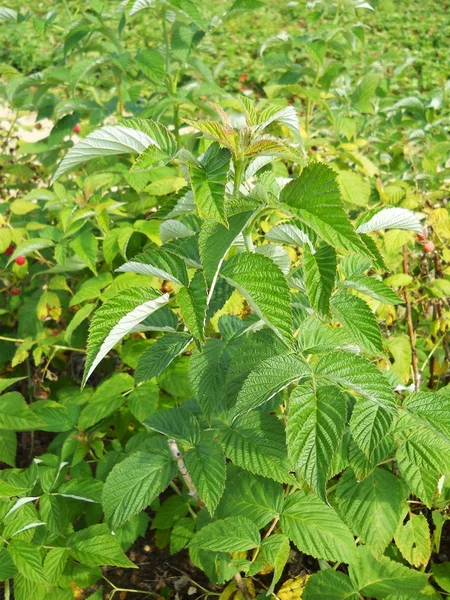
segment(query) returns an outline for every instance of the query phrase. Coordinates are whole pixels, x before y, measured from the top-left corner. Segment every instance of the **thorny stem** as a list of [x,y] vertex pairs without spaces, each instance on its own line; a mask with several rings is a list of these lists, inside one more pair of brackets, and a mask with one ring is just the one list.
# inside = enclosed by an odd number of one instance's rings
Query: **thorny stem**
[[185,463],[182,455],[178,447],[177,442],[173,439],[169,439],[168,443],[171,453],[177,464],[180,473],[189,491],[189,494],[195,499],[197,503],[200,507],[204,507],[204,504],[200,498],[196,487],[193,481]]
[[[405,301],[407,322],[412,358],[413,382],[415,391],[419,391],[421,378],[418,365],[418,358],[416,350],[415,333],[412,318],[412,312],[408,289],[405,288],[403,293]],[[403,272],[408,275],[408,260],[407,247],[406,243],[403,247]]]
[[[204,504],[200,498],[198,492],[185,463],[182,455],[178,447],[177,442],[173,439],[169,439],[168,444],[173,457],[177,463],[178,469],[189,491],[189,493],[196,501],[200,507],[204,507]],[[246,600],[252,600],[252,597],[241,576],[238,572],[234,577],[238,588]]]
[[246,600],[252,600],[252,597],[247,587],[240,574],[241,573],[237,573],[234,577],[237,586],[239,590],[245,599]]

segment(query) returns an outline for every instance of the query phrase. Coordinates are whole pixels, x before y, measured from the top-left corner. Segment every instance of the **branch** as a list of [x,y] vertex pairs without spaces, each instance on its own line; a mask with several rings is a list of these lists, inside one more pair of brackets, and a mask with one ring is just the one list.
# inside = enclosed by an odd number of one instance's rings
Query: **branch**
[[[408,289],[405,288],[403,293],[405,301],[407,322],[412,358],[413,382],[415,391],[419,391],[420,387],[421,377],[418,365],[418,359],[415,342],[415,333],[412,318],[412,312]],[[408,262],[407,247],[406,243],[403,247],[403,272],[408,275]]]

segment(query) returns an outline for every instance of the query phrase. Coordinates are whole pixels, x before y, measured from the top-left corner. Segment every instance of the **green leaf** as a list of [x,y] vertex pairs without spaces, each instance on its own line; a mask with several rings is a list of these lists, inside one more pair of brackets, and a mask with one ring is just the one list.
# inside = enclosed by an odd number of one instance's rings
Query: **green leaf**
[[[166,456],[160,454],[137,452],[128,457],[113,468],[106,480],[103,490],[103,506],[106,518],[113,528],[125,523],[149,505],[167,486],[176,473],[175,463]],[[99,565],[106,564],[100,561]]]
[[346,351],[337,350],[326,355],[320,358],[315,370],[316,374],[333,382],[337,383],[354,391],[389,411],[393,411],[395,407],[395,400],[387,380],[383,374],[377,369],[375,365],[363,357]]
[[302,359],[294,355],[283,355],[270,358],[260,363],[256,369],[249,374],[238,396],[236,404],[233,410],[234,415],[238,415],[256,408],[269,400],[292,383],[311,375],[311,367]]
[[350,333],[356,343],[369,352],[373,354],[378,354],[383,352],[383,347],[380,328],[374,315],[366,302],[356,296],[343,292],[341,292],[333,296],[331,303],[332,310],[335,317]]
[[339,285],[345,288],[353,289],[370,297],[384,304],[388,304],[397,305],[403,303],[403,300],[396,295],[387,285],[375,278],[364,275],[351,276],[347,279],[339,283]]
[[33,545],[29,542],[23,540],[15,539],[10,541],[8,548],[11,557],[17,569],[22,576],[36,583],[46,583],[46,579],[44,573],[42,563],[42,558],[39,547]]
[[329,245],[346,251],[350,250],[363,255],[367,255],[367,250],[354,230],[344,210],[335,173],[330,167],[320,163],[314,163],[307,166],[299,177],[295,179],[283,188],[280,195],[280,200],[295,216],[312,229]]
[[51,583],[56,584],[59,580],[67,563],[69,556],[69,552],[67,548],[61,547],[56,547],[49,550],[44,560],[44,573],[47,580]]
[[164,81],[166,75],[164,58],[158,50],[148,49],[141,49],[137,54],[135,59],[137,64],[144,74],[145,76],[149,78],[151,82],[157,85],[161,85]]
[[92,566],[102,566],[106,565],[132,568],[136,568],[134,564],[126,557],[117,539],[111,533],[107,525],[104,523],[91,526],[76,532],[69,536],[66,543],[73,557],[80,562]]
[[[139,119],[124,120],[121,125],[107,125],[89,134],[71,149],[60,163],[52,179],[52,183],[61,176],[80,164],[93,159],[101,158],[105,156],[135,153],[142,154],[150,147],[158,157],[166,154],[166,148],[161,146],[161,141],[163,126],[149,120]],[[146,160],[146,164],[152,164],[152,161]],[[166,136],[174,137],[167,133]]]
[[254,211],[247,211],[229,217],[228,222],[228,227],[214,220],[206,220],[203,224],[199,236],[199,251],[202,265],[204,270],[204,274],[209,290],[209,298],[210,300],[217,279],[220,268],[226,255],[236,238],[241,232],[249,220]]
[[129,272],[153,276],[170,281],[176,284],[185,286],[189,285],[188,275],[185,263],[182,259],[175,254],[162,249],[155,249],[148,252],[141,253],[135,256],[129,261],[117,269],[118,272]]
[[17,392],[10,392],[0,396],[0,429],[11,431],[22,431],[38,429],[43,424],[39,417],[30,410],[22,395]]
[[320,387],[315,391],[309,382],[296,388],[289,401],[289,407],[287,427],[287,437],[288,451],[292,465],[302,478],[322,499],[326,499],[326,485],[332,462],[339,448],[345,428],[347,415],[346,400],[344,395],[338,388],[330,386]]
[[198,213],[202,218],[217,221],[225,225],[227,224],[227,220],[225,216],[224,197],[231,156],[230,150],[222,147],[216,142],[210,145],[203,157],[197,162],[190,162],[188,166],[195,202],[198,208]]
[[39,251],[53,246],[56,244],[51,240],[43,238],[33,238],[24,241],[19,244],[15,249],[8,261],[8,265],[13,261],[19,256],[26,256],[36,251]]
[[429,430],[430,432],[446,441],[450,442],[450,395],[447,388],[443,388],[437,393],[427,392],[413,393],[404,400],[402,408],[407,412],[410,418],[419,425]]
[[17,570],[13,562],[10,554],[5,547],[0,550],[0,581],[4,581],[13,577],[14,577],[17,572]]
[[6,389],[12,385],[13,385],[19,381],[21,381],[26,378],[24,377],[17,377],[13,378],[0,378],[0,393],[1,393]]
[[15,431],[8,431],[0,428],[0,461],[5,463],[12,467],[16,466],[15,465],[15,461],[17,450],[17,439]]
[[359,83],[353,93],[352,102],[355,109],[363,113],[367,113],[374,114],[374,107],[372,101],[373,98],[380,79],[379,75],[368,73]]
[[258,558],[264,561],[272,567],[273,567],[273,576],[271,584],[268,590],[268,594],[273,593],[274,587],[281,577],[285,566],[289,558],[290,552],[290,545],[289,540],[284,534],[273,534],[263,540]]
[[72,334],[85,319],[89,317],[89,316],[96,307],[95,303],[89,303],[80,308],[74,315],[65,330],[64,339],[67,344],[71,343]]
[[433,577],[440,587],[447,592],[450,592],[450,562],[439,563],[433,563],[431,566],[431,570],[433,574]]
[[202,528],[194,537],[190,543],[191,548],[201,549],[213,551],[228,552],[237,552],[249,550],[253,548],[257,548],[261,543],[259,531],[258,527],[250,519],[243,517],[230,517],[225,519],[216,521]]
[[201,500],[203,501],[211,515],[213,515],[224,491],[226,475],[225,458],[220,444],[211,436],[204,432],[199,443],[185,454],[185,462]]
[[368,203],[370,198],[370,185],[368,181],[362,178],[359,174],[352,171],[340,171],[337,178],[341,192],[343,200],[352,204],[365,207]]
[[339,481],[336,491],[336,501],[339,513],[350,528],[369,548],[377,558],[381,556],[392,539],[399,524],[403,517],[406,506],[407,490],[400,479],[385,469],[377,468],[363,481],[358,481],[351,470],[347,469]]
[[221,444],[227,457],[236,465],[253,473],[282,482],[290,481],[286,444],[285,429],[282,423],[272,415],[258,411],[246,414],[236,419],[231,426],[219,431]]
[[175,523],[171,533],[170,544],[170,551],[172,555],[181,550],[187,545],[194,535],[195,523],[192,518],[181,518]]
[[305,281],[306,289],[311,306],[322,316],[327,317],[330,312],[330,299],[334,286],[336,275],[337,263],[335,250],[331,247],[327,245],[321,247],[313,254],[306,245],[304,249],[304,263]]
[[351,563],[356,550],[352,533],[340,519],[332,508],[312,493],[306,493],[299,490],[290,495],[286,498],[280,521],[282,530],[292,541],[300,551],[321,559],[347,563]]
[[209,338],[201,350],[197,349],[191,357],[189,374],[190,382],[198,403],[203,412],[208,419],[214,414],[219,414],[226,409],[224,384],[231,358],[229,351],[229,345],[222,340],[214,338]]
[[395,542],[403,557],[412,565],[417,568],[427,564],[431,555],[431,543],[429,526],[425,515],[410,513],[409,518],[406,524],[400,523],[395,535]]
[[199,340],[204,341],[204,332],[207,304],[207,293],[205,280],[201,271],[197,271],[187,288],[182,288],[179,292],[177,297],[181,315],[192,335]]
[[382,229],[401,229],[413,231],[417,233],[422,233],[423,227],[415,214],[411,211],[407,209],[398,207],[387,207],[380,210],[367,212],[362,218],[362,222],[357,229],[357,233],[368,233]]
[[217,518],[234,517],[247,517],[261,529],[281,513],[283,501],[283,488],[278,482],[255,475],[249,475],[248,471],[233,471],[228,473],[227,483],[223,497],[217,509]]
[[287,349],[281,339],[276,335],[274,331],[268,328],[264,328],[247,336],[239,348],[239,352],[233,356],[226,377],[226,393],[228,406],[232,406],[235,402],[244,382],[250,373],[254,370],[266,359],[287,353]]
[[119,340],[132,331],[134,327],[140,323],[147,317],[167,303],[169,299],[169,294],[161,295],[152,288],[131,288],[124,290],[106,302],[97,310],[90,325],[85,368],[82,385],[84,386],[87,380],[100,362]]
[[400,432],[407,426],[411,428],[406,439],[400,446],[396,454],[399,470],[412,493],[420,498],[428,507],[432,506],[434,497],[438,492],[439,479],[448,472],[448,464],[450,464],[450,447],[448,442],[425,428],[420,426],[407,415],[400,419],[397,427]]
[[350,565],[349,570],[350,577],[361,595],[369,597],[382,598],[386,597],[389,593],[402,593],[409,594],[413,598],[427,586],[428,579],[428,575],[408,568],[403,565],[384,556],[377,559],[371,554],[369,549],[365,547],[359,547],[356,552],[353,560]]
[[308,581],[303,593],[302,600],[360,600],[360,596],[350,580],[344,573],[330,569],[326,569],[314,573]]
[[288,284],[282,272],[271,259],[260,254],[246,252],[234,256],[224,264],[221,270],[221,276],[244,296],[250,306],[274,332],[290,346],[292,343],[292,333],[293,321]]
[[191,342],[192,338],[189,334],[179,332],[175,333],[169,333],[157,339],[140,357],[135,373],[135,378],[137,383],[145,382],[157,376],[178,356],[184,352]]
[[194,414],[186,408],[182,406],[158,411],[143,422],[147,427],[151,429],[183,443],[187,445],[197,445],[200,441],[200,426]]

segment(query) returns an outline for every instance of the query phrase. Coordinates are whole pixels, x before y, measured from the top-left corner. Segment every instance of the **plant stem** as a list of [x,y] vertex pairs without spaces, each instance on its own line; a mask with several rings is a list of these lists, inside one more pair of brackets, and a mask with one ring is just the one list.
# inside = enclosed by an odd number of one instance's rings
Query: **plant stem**
[[247,587],[240,574],[241,573],[237,573],[234,577],[237,586],[239,590],[245,599],[246,600],[252,600],[252,597]]
[[[405,288],[403,293],[405,301],[407,322],[412,358],[413,382],[415,391],[419,391],[421,378],[418,365],[418,358],[416,350],[415,333],[413,324],[411,304],[408,290]],[[403,272],[408,275],[408,258],[407,247],[406,243],[403,247]]]
[[189,494],[195,499],[197,503],[200,507],[204,507],[204,504],[200,498],[196,487],[193,481],[185,463],[176,441],[173,439],[169,439],[168,443],[171,453],[177,464],[180,473],[189,491]]
[[162,12],[163,41],[164,43],[164,51],[165,61],[166,73],[169,77],[170,73],[170,57],[169,40],[166,21],[166,12],[164,9]]
[[4,596],[5,600],[10,600],[10,583],[9,579],[6,579],[4,582]]
[[244,174],[245,166],[245,160],[235,158],[234,163],[234,168],[235,172],[234,177],[234,182],[233,195],[236,196],[238,195]]

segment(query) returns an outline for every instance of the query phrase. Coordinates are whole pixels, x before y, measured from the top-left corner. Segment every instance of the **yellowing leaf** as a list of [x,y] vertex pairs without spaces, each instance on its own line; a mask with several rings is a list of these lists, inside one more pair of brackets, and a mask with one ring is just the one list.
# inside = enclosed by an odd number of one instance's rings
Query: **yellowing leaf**
[[53,293],[54,292],[45,291],[40,298],[37,305],[36,310],[37,316],[41,321],[45,321],[49,318],[56,320],[60,318],[62,310],[60,300],[57,294]]
[[302,598],[305,587],[308,580],[311,576],[306,574],[305,576],[301,576],[291,579],[289,579],[285,582],[277,593],[277,597],[281,600],[296,600]]

